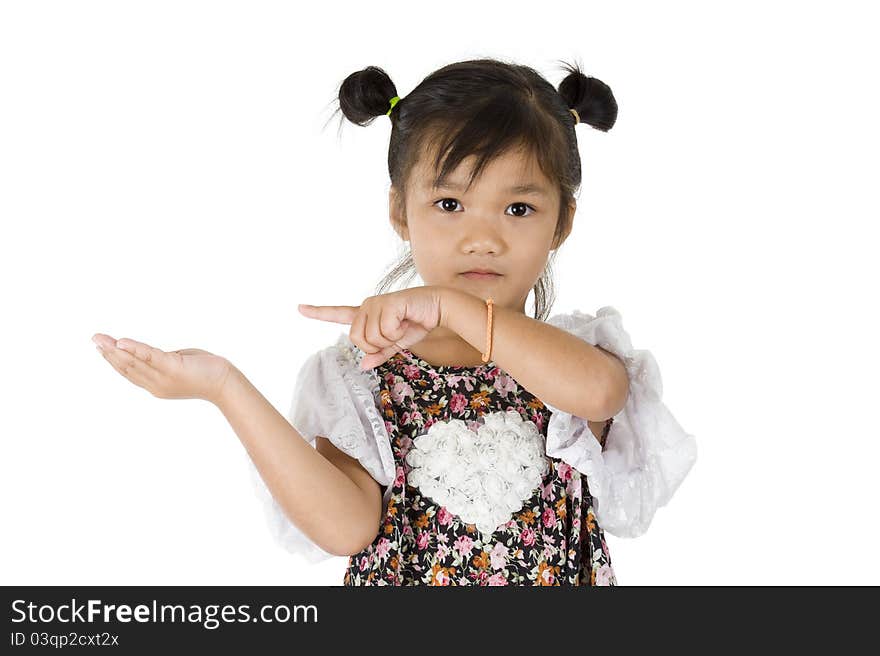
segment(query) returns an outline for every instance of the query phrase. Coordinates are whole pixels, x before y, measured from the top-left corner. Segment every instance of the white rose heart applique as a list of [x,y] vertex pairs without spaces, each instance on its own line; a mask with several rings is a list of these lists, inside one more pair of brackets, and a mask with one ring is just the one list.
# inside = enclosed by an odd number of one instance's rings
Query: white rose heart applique
[[474,524],[482,534],[489,536],[512,517],[532,495],[548,470],[550,462],[545,453],[544,438],[534,422],[523,419],[515,409],[484,414],[483,423],[475,433],[460,419],[436,422],[423,434],[416,437],[405,459],[412,468],[407,476],[408,482],[467,523]]

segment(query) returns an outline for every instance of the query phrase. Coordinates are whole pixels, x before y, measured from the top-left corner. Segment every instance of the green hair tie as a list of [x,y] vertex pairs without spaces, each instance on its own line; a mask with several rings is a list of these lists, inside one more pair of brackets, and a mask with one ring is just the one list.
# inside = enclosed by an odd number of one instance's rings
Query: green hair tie
[[398,96],[392,97],[389,102],[391,106],[386,115],[390,116],[391,111],[400,99]]

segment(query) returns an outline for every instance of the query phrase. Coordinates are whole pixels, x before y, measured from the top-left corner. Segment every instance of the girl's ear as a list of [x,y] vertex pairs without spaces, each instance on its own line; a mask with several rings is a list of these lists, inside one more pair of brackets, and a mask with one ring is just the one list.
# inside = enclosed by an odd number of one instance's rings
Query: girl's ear
[[576,209],[576,201],[573,201],[569,206],[568,216],[565,219],[567,227],[564,233],[560,237],[558,243],[554,243],[552,246],[552,250],[558,249],[563,244],[570,234],[573,227],[573,220]]
[[390,221],[393,228],[403,241],[409,241],[409,234],[406,219],[403,210],[403,204],[399,193],[396,188],[392,185],[389,192],[389,209]]

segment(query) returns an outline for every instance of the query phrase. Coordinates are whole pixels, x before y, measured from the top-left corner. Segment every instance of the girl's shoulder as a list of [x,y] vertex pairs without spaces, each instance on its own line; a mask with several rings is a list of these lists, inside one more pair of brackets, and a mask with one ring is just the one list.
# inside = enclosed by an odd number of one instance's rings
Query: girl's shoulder
[[[546,322],[574,335],[619,357],[630,368],[638,358],[639,362],[650,359],[645,352],[634,350],[630,335],[624,327],[622,315],[615,307],[608,305],[599,308],[594,315],[577,309],[567,313],[558,313],[548,318]],[[655,377],[659,380],[659,371],[654,371]],[[653,364],[649,361],[648,366]]]
[[630,383],[624,407],[614,416],[606,434],[605,447],[586,429],[588,421],[545,403],[552,414],[547,427],[547,454],[563,460],[588,477],[591,494],[597,503],[597,519],[607,533],[621,537],[636,537],[646,531],[657,509],[668,502],[694,464],[697,456],[696,438],[684,430],[663,401],[663,384],[659,365],[649,349],[635,349],[620,312],[612,306],[603,306],[594,315],[578,310],[553,315],[547,322],[615,355],[623,362]]
[[592,314],[575,309],[567,313],[558,313],[551,316],[547,319],[547,323],[558,327],[589,341],[595,338],[603,338],[609,340],[621,341],[621,346],[632,346],[627,332],[623,327],[623,321],[621,313],[613,306],[608,305],[599,308],[596,313]]
[[335,341],[318,349],[310,354],[302,366],[298,377],[300,385],[326,387],[334,383],[343,383],[350,388],[364,389],[374,392],[378,392],[379,382],[375,370],[362,370],[360,365],[365,355],[364,351],[351,342],[346,333],[340,333]]
[[[368,470],[376,473],[377,479],[384,479],[388,471],[389,438],[380,410],[379,381],[374,372],[361,370],[359,364],[365,354],[351,343],[347,335],[340,335],[336,342],[320,349],[307,358],[298,375],[288,416],[291,422],[310,443],[318,435],[325,437],[346,454],[359,459],[370,459]],[[377,442],[381,449],[381,459],[376,452]]]

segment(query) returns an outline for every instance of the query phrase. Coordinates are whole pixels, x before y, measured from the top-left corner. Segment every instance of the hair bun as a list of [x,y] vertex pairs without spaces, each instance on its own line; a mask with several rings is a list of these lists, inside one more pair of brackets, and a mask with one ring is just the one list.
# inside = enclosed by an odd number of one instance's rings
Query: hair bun
[[385,115],[389,111],[391,98],[398,95],[394,84],[388,75],[383,69],[373,66],[369,66],[347,76],[340,86],[338,94],[339,107],[345,117],[354,123],[363,126],[369,125],[377,116]]
[[602,131],[608,131],[615,124],[618,111],[617,103],[609,86],[597,78],[587,76],[582,73],[577,66],[563,62],[563,67],[570,72],[559,85],[558,90],[568,107],[574,109],[580,117],[580,121]]

